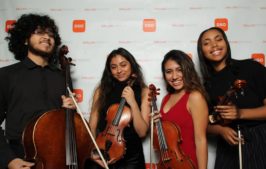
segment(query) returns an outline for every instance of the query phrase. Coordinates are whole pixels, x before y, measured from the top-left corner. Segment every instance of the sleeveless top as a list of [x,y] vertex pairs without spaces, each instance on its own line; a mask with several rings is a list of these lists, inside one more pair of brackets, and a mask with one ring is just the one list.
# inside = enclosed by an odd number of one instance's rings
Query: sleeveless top
[[181,136],[182,140],[181,147],[184,153],[189,156],[197,167],[196,149],[194,138],[194,127],[192,117],[190,113],[188,111],[186,106],[188,101],[189,95],[189,93],[185,93],[180,99],[174,106],[170,108],[168,112],[164,112],[163,109],[165,105],[169,99],[171,95],[172,94],[167,94],[164,98],[162,102],[161,110],[160,111],[162,116],[162,120],[165,120],[173,122],[179,126],[180,128]]
[[[141,157],[143,153],[142,141],[141,139],[136,132],[133,125],[133,122],[131,121],[129,126],[124,128],[124,138],[126,142],[126,153],[123,159],[132,158],[132,156],[136,156]],[[115,81],[114,87],[113,87],[111,91],[112,91],[107,97],[106,103],[102,110],[100,112],[99,123],[98,121],[97,129],[98,133],[103,131],[105,128],[107,123],[106,118],[106,114],[109,107],[113,104],[119,104],[121,100],[121,96],[123,89],[128,85],[126,84],[128,83]],[[133,85],[132,88],[134,92],[135,98],[139,107],[140,107],[141,103],[141,87],[138,85]],[[144,164],[144,159],[138,159],[141,163],[142,160]],[[126,102],[125,106],[129,106]]]

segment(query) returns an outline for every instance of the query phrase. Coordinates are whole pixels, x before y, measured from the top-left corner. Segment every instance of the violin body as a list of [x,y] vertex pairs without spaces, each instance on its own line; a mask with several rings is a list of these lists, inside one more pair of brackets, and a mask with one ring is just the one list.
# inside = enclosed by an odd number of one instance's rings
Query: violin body
[[[35,162],[33,169],[66,169],[70,168],[66,164],[65,129],[66,131],[66,113],[64,109],[55,109],[47,112],[38,117],[33,119],[26,127],[23,133],[22,140],[25,152],[25,160]],[[74,124],[76,143],[78,165],[78,169],[84,169],[85,161],[90,158],[90,153],[92,149],[92,143],[87,131],[80,117],[77,113],[74,113],[73,124]]]
[[[123,132],[124,128],[128,126],[132,118],[131,112],[129,107],[121,105],[121,103],[119,104],[114,104],[109,107],[107,111],[107,115],[106,119],[107,123],[105,130],[98,135],[96,139],[97,144],[102,153],[104,157],[108,162],[109,164],[113,164],[114,163],[123,157],[126,152],[126,146],[125,141],[123,136]],[[118,114],[121,114],[120,118],[117,117]]]
[[[222,96],[218,97],[218,104],[216,105],[228,105],[232,104],[231,102],[232,98],[236,98],[236,100],[239,96],[240,95],[244,95],[244,90],[242,89],[246,86],[246,82],[245,80],[241,80],[237,79],[238,80],[235,80],[233,85],[227,90],[224,96]],[[231,120],[224,119],[220,116],[219,112],[214,112],[214,113],[209,115],[209,121],[211,124],[215,124],[217,123],[223,125],[227,125],[233,121]]]
[[[158,164],[157,165],[157,169],[195,169],[195,167],[192,161],[189,157],[190,156],[185,155],[181,147],[182,140],[181,133],[179,127],[179,126],[172,122],[168,121],[163,121],[159,118],[158,120],[155,124],[153,131],[153,143],[154,149],[159,151],[160,153],[160,159]],[[150,102],[155,112],[158,112],[158,110],[156,102],[156,95],[158,95],[158,90],[153,84],[149,84],[149,88],[151,92],[149,95],[151,96]]]
[[[153,143],[154,149],[159,150],[160,152],[160,159],[158,164],[157,165],[157,169],[195,169],[195,167],[193,163],[190,158],[186,155],[185,155],[180,146],[182,140],[179,127],[173,123],[169,121],[161,121],[161,123],[163,134],[159,131],[155,128],[153,131],[154,137]],[[164,142],[164,140],[166,145],[162,146],[162,142]],[[161,138],[162,134],[166,138]]]

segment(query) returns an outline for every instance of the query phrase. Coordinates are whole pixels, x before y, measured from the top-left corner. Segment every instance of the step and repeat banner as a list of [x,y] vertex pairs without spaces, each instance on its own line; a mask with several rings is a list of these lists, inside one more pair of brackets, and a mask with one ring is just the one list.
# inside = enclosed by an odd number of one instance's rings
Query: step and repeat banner
[[[147,85],[152,83],[162,90],[158,98],[158,105],[160,105],[161,99],[166,93],[160,69],[161,62],[164,56],[169,50],[176,49],[182,50],[190,55],[195,64],[198,72],[197,44],[197,40],[200,33],[207,28],[214,26],[220,27],[225,30],[231,44],[232,58],[239,59],[253,58],[265,66],[266,42],[266,0],[188,0],[184,1],[178,0],[56,0],[47,0],[43,1],[37,0],[0,0],[0,67],[12,64],[17,62],[8,50],[7,42],[4,40],[6,36],[6,32],[21,14],[30,13],[46,14],[55,20],[59,28],[63,43],[68,46],[69,52],[67,56],[72,58],[76,66],[71,68],[72,77],[74,82],[74,90],[78,97],[79,105],[84,115],[88,118],[90,114],[90,110],[92,99],[92,94],[100,79],[104,68],[106,57],[112,50],[121,47],[125,48],[133,54],[142,67]],[[146,163],[148,169],[150,160],[155,164],[158,160],[154,154],[150,157],[150,140],[148,136],[143,142]],[[215,154],[215,139],[209,138],[209,157],[208,168],[212,169],[214,164]]]

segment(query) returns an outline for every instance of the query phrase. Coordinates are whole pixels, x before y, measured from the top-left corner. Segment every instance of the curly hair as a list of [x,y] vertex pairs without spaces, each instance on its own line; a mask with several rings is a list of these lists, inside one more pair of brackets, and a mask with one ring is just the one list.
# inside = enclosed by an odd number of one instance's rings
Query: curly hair
[[226,60],[226,64],[229,65],[231,64],[231,59],[232,61],[231,55],[231,51],[229,42],[225,33],[221,28],[216,27],[212,27],[203,31],[200,35],[197,42],[197,49],[200,66],[200,71],[201,71],[204,82],[208,81],[211,75],[214,71],[214,69],[211,64],[210,61],[207,60],[203,52],[202,45],[202,38],[205,33],[211,30],[215,30],[221,33],[223,38],[225,41],[227,47]]
[[190,92],[195,91],[199,91],[202,95],[206,97],[206,93],[200,81],[200,79],[195,69],[194,64],[191,58],[185,53],[179,50],[171,50],[165,55],[163,60],[161,64],[161,69],[165,83],[166,83],[166,88],[169,93],[174,93],[175,91],[175,89],[170,85],[166,82],[165,70],[165,66],[166,62],[170,60],[174,61],[179,65],[180,65],[183,76],[184,86],[185,91]]
[[135,85],[139,85],[142,89],[143,88],[147,85],[144,83],[144,79],[143,74],[140,66],[137,62],[134,57],[130,52],[125,49],[120,47],[120,48],[113,50],[108,56],[106,61],[105,66],[100,83],[98,87],[100,96],[98,100],[95,102],[100,111],[101,109],[105,104],[107,96],[110,94],[115,86],[115,83],[116,79],[112,76],[110,65],[111,61],[115,56],[120,55],[126,59],[130,63],[132,71],[133,72],[131,73],[136,75]]
[[58,28],[55,23],[55,21],[48,16],[46,15],[41,15],[35,14],[29,13],[31,14],[24,14],[14,23],[13,28],[9,29],[8,34],[9,35],[5,38],[8,42],[8,45],[9,49],[14,55],[16,60],[23,60],[27,55],[28,50],[28,46],[24,44],[28,38],[29,39],[33,32],[38,28],[45,30],[45,29],[49,28],[52,32],[54,35],[55,44],[53,53],[52,54],[54,57],[57,48],[58,48],[61,43],[61,39],[59,34],[58,32]]

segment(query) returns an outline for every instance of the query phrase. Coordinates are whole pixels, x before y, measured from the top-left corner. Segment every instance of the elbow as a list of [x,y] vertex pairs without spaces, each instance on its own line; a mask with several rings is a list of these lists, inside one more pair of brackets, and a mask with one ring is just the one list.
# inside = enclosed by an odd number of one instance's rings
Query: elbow
[[138,136],[141,138],[145,138],[148,132],[148,129],[144,129],[138,132]]

